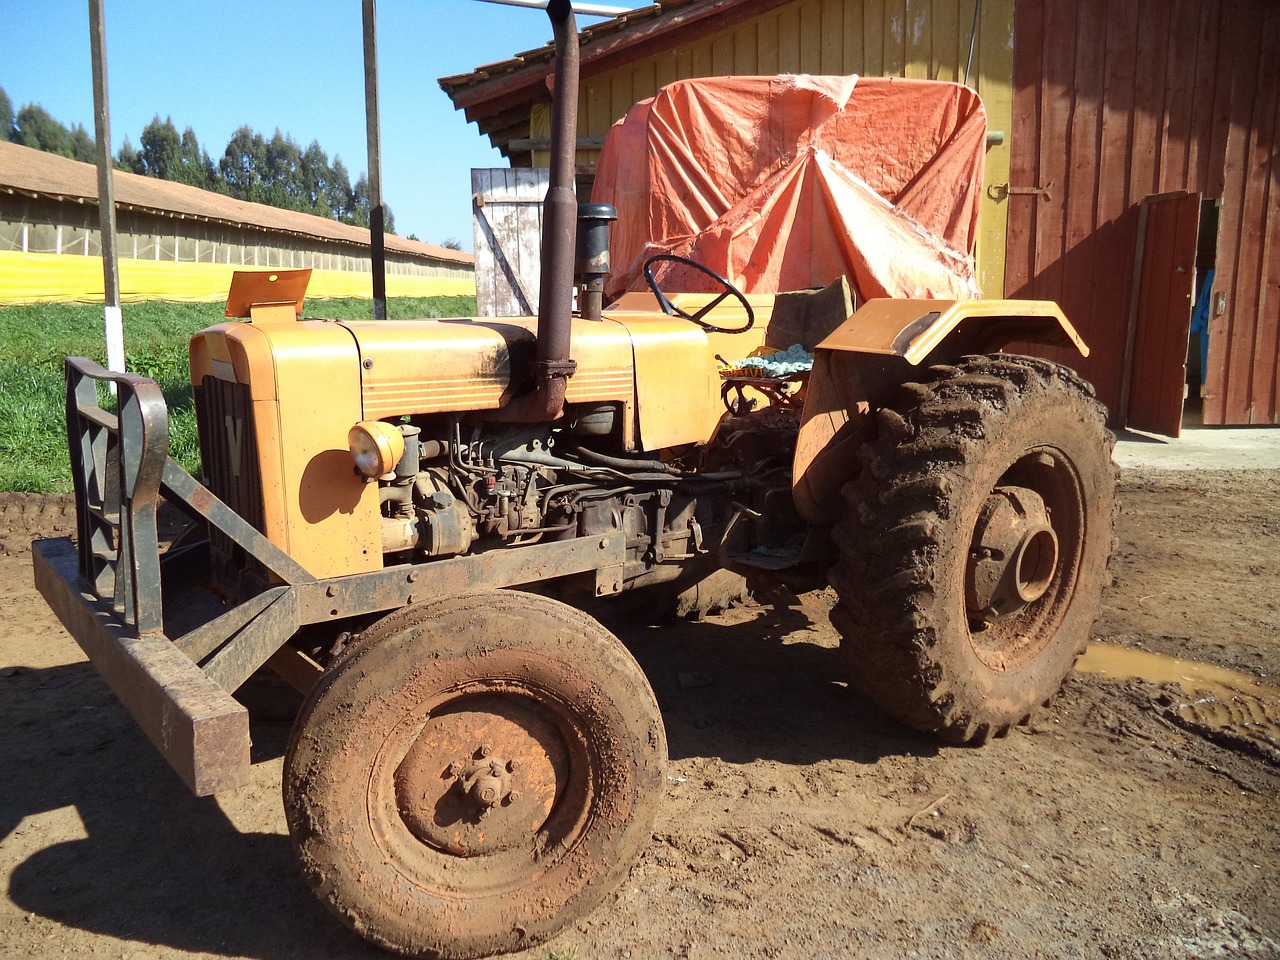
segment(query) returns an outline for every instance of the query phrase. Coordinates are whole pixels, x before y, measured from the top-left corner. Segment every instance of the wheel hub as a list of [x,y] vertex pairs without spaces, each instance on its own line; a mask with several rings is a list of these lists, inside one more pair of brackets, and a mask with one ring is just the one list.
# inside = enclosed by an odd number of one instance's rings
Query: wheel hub
[[1048,592],[1058,562],[1058,539],[1051,525],[1049,512],[1042,497],[1029,487],[1002,486],[995,488],[984,504],[976,526],[966,570],[966,605],[971,618],[989,622],[1013,616]]
[[450,764],[447,772],[454,777],[466,797],[474,803],[482,816],[494,807],[507,800],[516,801],[520,796],[511,789],[512,776],[519,767],[519,760],[505,761],[493,755],[492,747],[485,743],[475,751],[474,755],[480,758],[478,762],[469,763],[457,762]]
[[432,714],[396,771],[395,782],[398,814],[414,835],[425,843],[458,856],[487,855],[529,844],[550,815],[558,793],[568,774],[568,755],[558,729],[546,713],[527,698],[486,694],[465,698],[442,711]]

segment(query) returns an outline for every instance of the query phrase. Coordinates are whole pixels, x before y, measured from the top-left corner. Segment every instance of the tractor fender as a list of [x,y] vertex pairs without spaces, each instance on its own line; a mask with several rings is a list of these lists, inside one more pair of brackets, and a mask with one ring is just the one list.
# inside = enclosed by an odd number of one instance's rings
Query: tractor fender
[[926,361],[944,364],[966,354],[992,353],[1011,343],[1030,342],[1074,349],[1087,358],[1090,350],[1056,303],[1049,301],[995,300],[953,301],[940,300],[874,299],[868,301],[816,346],[793,463],[793,497],[797,510],[809,523],[830,524],[837,518],[840,486],[851,476],[851,464],[874,423],[873,413],[896,385],[913,379],[912,369]]
[[912,365],[918,365],[947,340],[947,356],[994,352],[1007,343],[1026,341],[1075,348],[1086,358],[1090,350],[1057,304],[1051,301],[995,300],[950,301],[942,300],[874,299],[866,302],[818,345],[818,349],[904,357]]

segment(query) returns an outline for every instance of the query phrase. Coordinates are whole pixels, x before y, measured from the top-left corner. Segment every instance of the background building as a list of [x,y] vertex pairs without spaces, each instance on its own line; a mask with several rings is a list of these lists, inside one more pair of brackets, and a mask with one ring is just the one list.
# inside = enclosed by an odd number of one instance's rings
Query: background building
[[[117,171],[114,176],[122,299],[224,300],[232,271],[238,268],[312,268],[308,297],[372,297],[369,230],[320,217],[239,200],[186,185]],[[103,280],[98,223],[96,166],[0,141],[0,304],[61,300],[102,300]],[[385,239],[388,296],[474,295],[474,257],[449,249],[389,235]]]
[[[986,102],[990,136],[976,259],[985,295],[1056,299],[1094,348],[1088,360],[1062,356],[1094,381],[1115,422],[1174,432],[1182,418],[1184,389],[1202,396],[1206,424],[1280,424],[1280,60],[1280,4],[1270,0],[668,0],[583,29],[578,165],[580,191],[589,185],[602,138],[631,105],[674,80],[700,76],[802,73],[898,76],[968,82]],[[551,49],[548,45],[440,82],[455,104],[518,167],[546,164]],[[1199,340],[1187,334],[1193,304],[1203,291],[1207,310],[1203,370]]]

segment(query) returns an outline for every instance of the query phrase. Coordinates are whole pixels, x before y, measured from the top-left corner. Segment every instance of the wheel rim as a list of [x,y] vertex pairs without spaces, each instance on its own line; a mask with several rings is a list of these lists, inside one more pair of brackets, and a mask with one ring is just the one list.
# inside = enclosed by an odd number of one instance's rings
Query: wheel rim
[[1005,671],[1035,659],[1052,641],[1066,614],[1075,587],[1085,532],[1085,505],[1080,478],[1069,457],[1054,447],[1038,447],[1023,454],[1004,472],[985,499],[974,527],[964,568],[965,615],[968,619],[970,640],[976,655],[991,669]]
[[546,824],[569,776],[569,751],[554,719],[535,701],[527,697],[486,694],[463,696],[432,713],[394,773],[397,809],[402,821],[418,839],[444,852],[463,857],[482,856],[526,846]]
[[[389,732],[372,767],[367,793],[369,818],[387,861],[410,881],[440,896],[470,899],[526,886],[531,875],[550,870],[571,855],[586,823],[594,795],[593,761],[571,708],[551,692],[510,678],[470,682],[416,707]],[[496,796],[484,796],[486,786],[496,789]],[[491,770],[495,762],[506,775]]]

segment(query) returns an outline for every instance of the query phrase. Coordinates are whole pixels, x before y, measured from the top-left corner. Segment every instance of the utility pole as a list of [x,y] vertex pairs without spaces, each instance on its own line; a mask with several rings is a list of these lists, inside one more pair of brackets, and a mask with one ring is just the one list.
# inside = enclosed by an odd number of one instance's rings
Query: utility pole
[[125,360],[116,245],[116,223],[112,171],[103,0],[88,0],[90,30],[97,168],[100,243],[104,275],[104,327],[108,369],[117,372],[125,372]]
[[380,137],[380,119],[378,98],[375,0],[363,0],[363,36],[368,164],[370,239],[373,288],[373,320],[386,319],[385,264],[384,230],[385,222],[381,181]]

